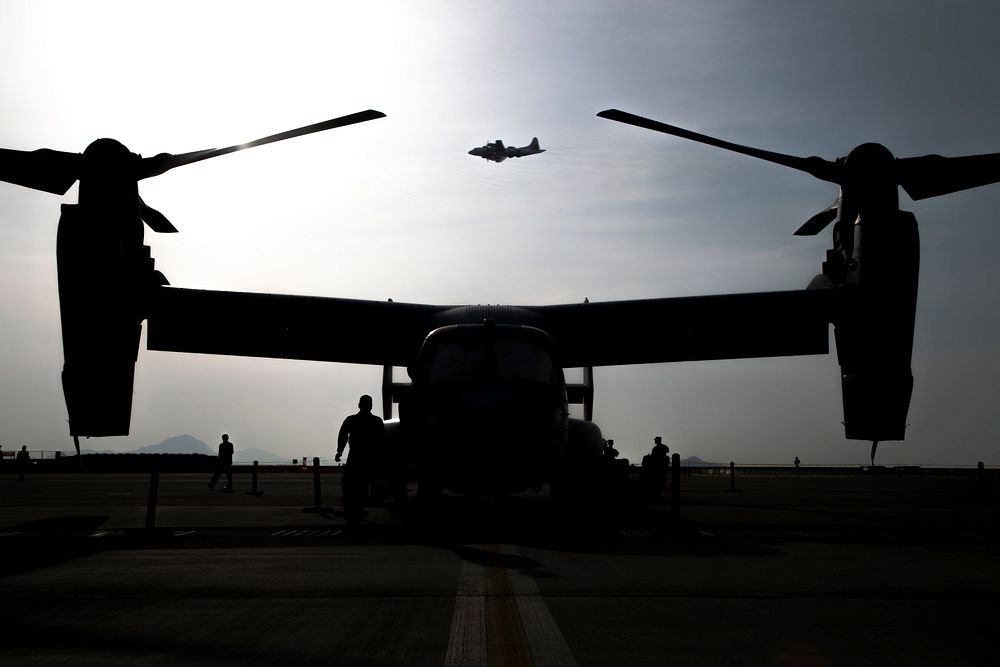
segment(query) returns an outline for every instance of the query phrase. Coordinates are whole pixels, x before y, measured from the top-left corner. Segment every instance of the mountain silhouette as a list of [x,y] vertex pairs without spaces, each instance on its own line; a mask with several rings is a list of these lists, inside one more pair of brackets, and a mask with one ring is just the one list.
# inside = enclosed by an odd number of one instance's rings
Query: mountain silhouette
[[241,463],[249,463],[256,459],[260,463],[290,463],[291,459],[287,457],[277,455],[263,449],[255,448],[241,449],[237,448],[234,457],[234,461]]
[[156,445],[151,445],[132,450],[132,453],[145,454],[196,454],[215,455],[215,451],[204,442],[190,435],[185,434],[169,438]]
[[[217,453],[216,449],[202,441],[190,435],[185,434],[169,438],[158,444],[142,447],[131,451],[130,453],[143,454],[202,454],[214,457]],[[240,448],[238,443],[234,455],[234,461],[240,463],[248,463],[256,459],[261,463],[286,463],[291,460],[286,457],[277,455],[259,448]]]

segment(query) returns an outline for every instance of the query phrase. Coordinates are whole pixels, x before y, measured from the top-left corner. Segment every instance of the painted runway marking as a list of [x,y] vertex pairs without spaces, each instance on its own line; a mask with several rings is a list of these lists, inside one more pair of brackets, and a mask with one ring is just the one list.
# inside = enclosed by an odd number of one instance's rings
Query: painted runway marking
[[176,530],[172,532],[175,537],[176,537],[189,535],[194,533],[197,531],[191,530]]
[[631,537],[649,537],[653,535],[652,531],[647,530],[637,529],[620,529],[619,534],[624,536]]
[[98,538],[107,537],[111,537],[120,536],[124,535],[124,531],[118,530],[113,530],[111,531],[96,531],[91,533],[90,537]]
[[487,665],[486,638],[485,591],[485,567],[466,561],[462,561],[445,662],[446,667],[457,667],[464,666],[475,667]]
[[[527,638],[534,664],[572,667],[577,664],[565,638],[554,619],[539,590],[535,578],[519,570],[507,570],[520,614],[523,628]],[[512,555],[521,556],[514,545],[504,545],[503,551]]]
[[698,531],[699,535],[707,537],[715,537],[715,534],[707,531],[702,531],[700,530]]
[[311,530],[305,529],[282,529],[271,534],[272,537],[312,537],[321,536],[334,537],[343,534],[343,529],[315,529]]
[[[544,665],[573,666],[577,664],[560,630],[540,593],[534,578],[522,571],[503,567],[488,567],[463,560],[456,595],[445,666]],[[520,554],[514,545],[487,545],[486,550],[520,559]]]

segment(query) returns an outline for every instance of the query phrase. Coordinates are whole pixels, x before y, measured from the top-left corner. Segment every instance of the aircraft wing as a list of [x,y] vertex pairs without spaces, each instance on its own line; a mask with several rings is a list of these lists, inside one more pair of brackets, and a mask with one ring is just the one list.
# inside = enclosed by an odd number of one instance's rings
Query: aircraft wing
[[[718,359],[824,354],[829,352],[828,331],[834,308],[834,293],[823,289],[525,307],[515,308],[532,314],[531,323],[548,331],[565,367],[618,365]],[[466,309],[461,307],[289,295],[211,291],[161,287],[155,289],[149,312],[147,346],[151,350],[402,366],[412,363],[427,333],[440,324],[458,322],[446,314]],[[483,314],[471,307],[463,321],[480,322]]]
[[552,338],[564,367],[574,367],[821,354],[829,352],[829,327],[834,311],[834,292],[827,289],[721,295],[547,306],[532,309],[544,317],[544,327]]
[[160,287],[155,289],[148,316],[147,348],[153,350],[258,357],[283,358],[365,364],[405,366],[413,361],[425,336],[433,327],[431,318],[450,307],[346,299],[272,294],[229,292]]

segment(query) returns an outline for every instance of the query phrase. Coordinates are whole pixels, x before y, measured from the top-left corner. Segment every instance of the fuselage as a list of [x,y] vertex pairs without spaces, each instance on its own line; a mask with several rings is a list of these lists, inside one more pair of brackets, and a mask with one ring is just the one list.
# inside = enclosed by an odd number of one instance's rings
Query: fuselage
[[550,481],[566,461],[569,444],[569,414],[563,369],[556,362],[552,342],[546,333],[534,327],[488,322],[443,326],[427,335],[415,364],[409,368],[412,386],[400,405],[400,421],[407,448],[420,459],[421,476],[454,491],[493,494],[520,491]]

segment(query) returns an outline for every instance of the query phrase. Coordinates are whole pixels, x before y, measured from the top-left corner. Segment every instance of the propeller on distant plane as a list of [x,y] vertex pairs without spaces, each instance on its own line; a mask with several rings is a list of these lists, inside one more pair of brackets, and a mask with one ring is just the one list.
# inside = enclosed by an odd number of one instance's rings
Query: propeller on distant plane
[[[645,128],[772,162],[808,173],[821,180],[836,183],[842,187],[869,187],[871,179],[882,183],[887,179],[894,185],[901,186],[912,199],[919,200],[1000,182],[1000,153],[948,158],[938,155],[907,158],[893,158],[887,149],[877,144],[863,144],[852,151],[850,155],[831,161],[816,157],[796,157],[732,143],[615,109],[601,111],[597,116]],[[813,235],[818,233],[837,217],[836,206],[816,214],[794,233],[798,235]]]
[[[0,149],[0,180],[25,187],[60,195],[65,194],[76,181],[105,175],[113,170],[127,169],[136,181],[163,174],[173,168],[259,146],[330,129],[384,117],[384,113],[372,109],[356,113],[272,135],[249,142],[224,148],[216,148],[180,154],[162,153],[146,159],[132,153],[113,140],[98,140],[82,154],[43,149],[28,151]],[[161,213],[149,207],[139,199],[140,217],[156,232],[177,232],[176,228]]]

